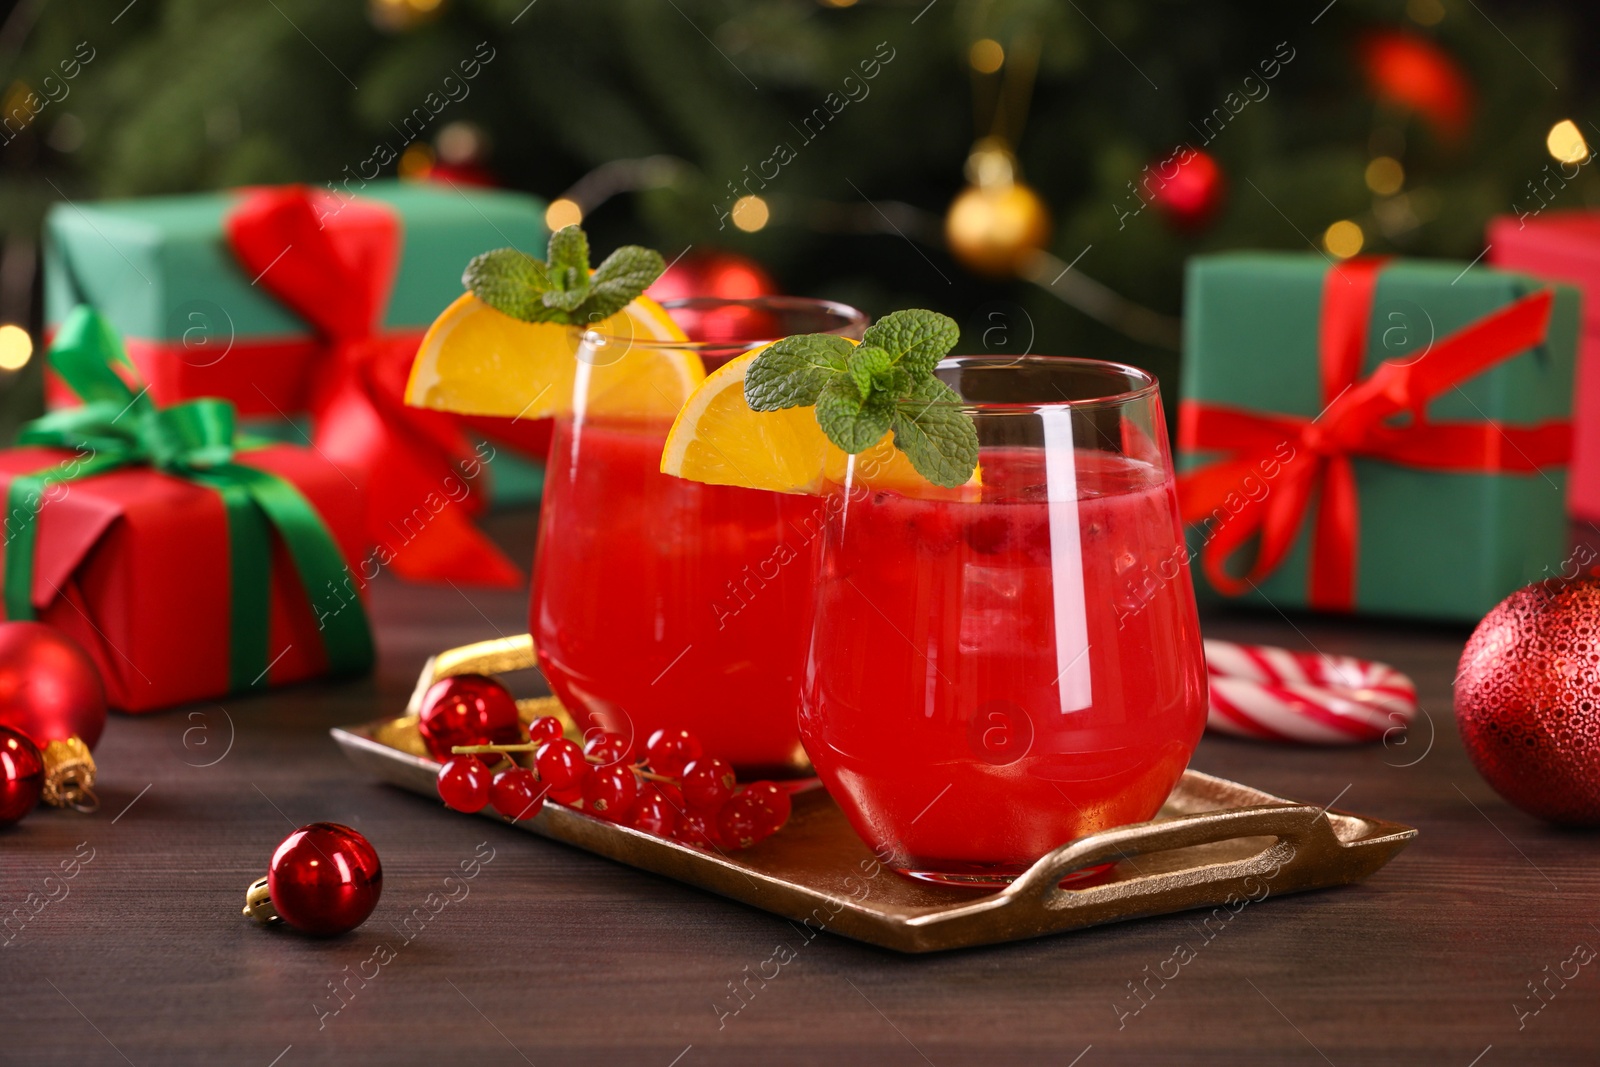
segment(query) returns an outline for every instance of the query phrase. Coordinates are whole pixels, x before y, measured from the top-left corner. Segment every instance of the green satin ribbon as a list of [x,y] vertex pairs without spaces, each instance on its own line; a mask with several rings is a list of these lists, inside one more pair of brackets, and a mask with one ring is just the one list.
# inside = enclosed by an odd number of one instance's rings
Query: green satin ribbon
[[84,403],[80,407],[52,412],[25,425],[17,443],[72,449],[77,455],[50,469],[14,478],[8,490],[3,592],[7,619],[31,619],[38,512],[51,486],[131,466],[148,466],[217,491],[225,505],[228,523],[231,594],[230,643],[230,689],[237,691],[267,686],[272,536],[275,532],[286,547],[313,608],[331,673],[359,673],[371,666],[374,645],[360,599],[339,596],[355,586],[346,563],[321,517],[295,486],[279,476],[232,462],[243,442],[236,436],[234,406],[224,399],[197,399],[162,408],[149,399],[147,387],[135,393],[114,368],[130,365],[115,332],[96,311],[81,305],[65,319],[48,354],[51,367]]

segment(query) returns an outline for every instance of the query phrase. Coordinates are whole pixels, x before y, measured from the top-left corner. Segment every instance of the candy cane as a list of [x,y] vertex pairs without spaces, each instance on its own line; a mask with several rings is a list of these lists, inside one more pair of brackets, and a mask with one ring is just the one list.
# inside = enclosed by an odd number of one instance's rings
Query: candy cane
[[1386,664],[1349,657],[1293,652],[1281,648],[1205,640],[1210,688],[1209,729],[1237,736],[1302,744],[1333,745],[1364,743],[1382,739],[1389,731],[1410,723],[1418,711],[1414,684],[1407,676]]

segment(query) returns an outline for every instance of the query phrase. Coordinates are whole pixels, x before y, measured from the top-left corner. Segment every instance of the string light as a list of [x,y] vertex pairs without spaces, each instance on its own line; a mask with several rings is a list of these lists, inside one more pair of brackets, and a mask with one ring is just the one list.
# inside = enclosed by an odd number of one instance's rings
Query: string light
[[994,39],[984,38],[973,43],[969,49],[968,58],[970,66],[979,73],[988,74],[998,72],[1004,63],[1005,57],[1004,48]]
[[1404,184],[1404,168],[1398,160],[1388,156],[1380,156],[1373,159],[1368,165],[1365,172],[1365,181],[1367,186],[1373,193],[1383,196],[1390,196],[1400,191]]
[[550,203],[545,214],[545,224],[552,233],[568,226],[580,225],[583,219],[583,210],[573,199],[559,198]]
[[1571,119],[1563,119],[1552,126],[1547,135],[1546,145],[1550,155],[1560,163],[1581,163],[1589,157],[1590,149],[1576,124]]
[[760,196],[748,195],[736,200],[731,211],[731,217],[735,226],[742,231],[752,233],[759,231],[767,225],[770,215],[767,203]]
[[1340,220],[1329,226],[1323,236],[1323,244],[1328,253],[1340,259],[1347,259],[1360,252],[1364,244],[1365,237],[1360,225],[1350,220]]
[[16,371],[26,366],[32,356],[33,346],[31,337],[26,330],[12,324],[0,325],[0,369],[8,371]]
[[397,164],[397,175],[403,179],[418,179],[426,177],[436,160],[436,155],[431,146],[421,142],[414,142],[403,151]]

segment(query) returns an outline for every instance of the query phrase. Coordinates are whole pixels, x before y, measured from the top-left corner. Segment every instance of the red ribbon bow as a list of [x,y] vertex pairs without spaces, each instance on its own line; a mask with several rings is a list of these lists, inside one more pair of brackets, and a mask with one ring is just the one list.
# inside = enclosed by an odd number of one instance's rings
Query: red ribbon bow
[[231,211],[226,221],[227,238],[237,259],[260,284],[316,329],[326,347],[310,402],[314,448],[358,482],[365,498],[368,536],[379,549],[374,558],[411,580],[453,580],[499,586],[520,585],[522,574],[473,524],[470,513],[481,510],[482,497],[462,470],[480,461],[451,417],[404,405],[404,386],[418,339],[413,333],[385,336],[379,330],[400,259],[400,221],[390,212],[363,212],[363,224],[330,232],[305,186],[287,186],[254,191]]
[[[1229,456],[1179,477],[1181,512],[1186,524],[1222,514],[1199,555],[1210,584],[1228,596],[1242,595],[1274,571],[1292,548],[1314,500],[1321,494],[1311,541],[1309,604],[1318,610],[1352,610],[1357,566],[1358,497],[1353,460],[1359,456],[1427,470],[1490,473],[1526,473],[1568,461],[1571,423],[1560,419],[1525,428],[1492,422],[1426,422],[1424,409],[1433,398],[1544,340],[1554,294],[1544,289],[1493,312],[1432,344],[1421,353],[1383,362],[1367,379],[1361,381],[1370,314],[1383,259],[1361,257],[1334,266],[1324,284],[1319,342],[1323,411],[1313,419],[1190,401],[1181,405],[1179,444],[1186,451],[1224,450]],[[1230,574],[1226,563],[1239,548],[1259,534],[1255,558],[1243,575]],[[1246,479],[1277,468],[1265,493],[1245,494]],[[1407,413],[1410,420],[1396,425],[1391,418]]]

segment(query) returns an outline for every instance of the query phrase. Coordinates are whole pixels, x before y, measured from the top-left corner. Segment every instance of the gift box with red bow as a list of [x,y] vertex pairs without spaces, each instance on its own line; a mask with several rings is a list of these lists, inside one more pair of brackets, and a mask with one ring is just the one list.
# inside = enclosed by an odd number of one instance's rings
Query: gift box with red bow
[[83,403],[42,417],[22,427],[17,448],[0,451],[0,491],[7,507],[0,556],[6,619],[43,621],[74,637],[97,663],[112,707],[141,711],[330,674],[365,672],[372,662],[372,642],[353,562],[362,548],[361,494],[338,469],[310,449],[240,440],[231,403],[213,398],[160,406],[129,370],[115,334],[100,315],[83,306],[65,319],[50,350],[50,366]]
[[1568,501],[1570,514],[1589,521],[1600,521],[1600,211],[1562,211],[1532,216],[1509,216],[1492,219],[1487,233],[1488,263],[1575,285],[1583,292],[1583,322],[1573,410],[1573,449],[1569,477]]
[[[522,573],[476,527],[472,519],[487,502],[488,469],[519,445],[539,453],[541,426],[498,424],[487,441],[467,433],[460,419],[403,405],[403,387],[415,349],[430,321],[460,294],[463,265],[485,248],[510,245],[541,255],[546,238],[540,203],[522,194],[415,183],[370,182],[355,195],[298,186],[245,189],[188,196],[59,205],[46,220],[45,315],[52,329],[79,302],[98,308],[124,339],[130,356],[158,405],[211,396],[232,401],[242,419],[275,421],[274,435],[310,446],[343,469],[364,492],[368,551],[403,578],[517,585]],[[52,403],[71,401],[54,385]]]
[[1201,256],[1188,265],[1185,302],[1185,371],[1179,417],[1180,498],[1196,572],[1216,594],[1278,607],[1474,621],[1521,584],[1560,573],[1567,543],[1564,499],[1578,315],[1575,290],[1478,265],[1364,258],[1332,264],[1318,255],[1264,254]]

